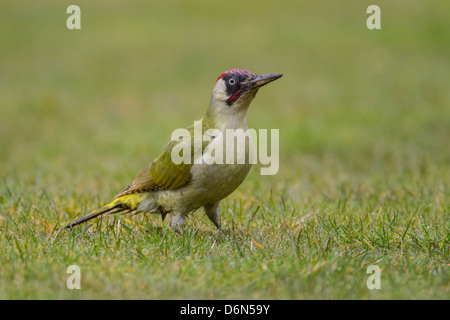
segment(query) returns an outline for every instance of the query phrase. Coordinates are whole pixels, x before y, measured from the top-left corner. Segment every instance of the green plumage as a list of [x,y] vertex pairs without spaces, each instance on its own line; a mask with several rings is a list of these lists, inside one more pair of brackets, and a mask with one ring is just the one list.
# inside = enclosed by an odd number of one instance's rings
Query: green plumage
[[[119,198],[125,195],[158,190],[174,190],[185,185],[193,178],[190,172],[193,162],[176,164],[171,159],[171,154],[174,147],[180,141],[171,141],[164,149],[160,155],[142,171],[134,181],[125,189],[118,194],[115,198]],[[186,129],[189,133],[191,138],[191,159],[193,159],[195,153],[194,132],[194,126],[191,126]],[[208,141],[202,141],[202,149],[202,153],[209,143]],[[202,136],[208,126],[202,125]],[[201,123],[209,123],[201,119]]]

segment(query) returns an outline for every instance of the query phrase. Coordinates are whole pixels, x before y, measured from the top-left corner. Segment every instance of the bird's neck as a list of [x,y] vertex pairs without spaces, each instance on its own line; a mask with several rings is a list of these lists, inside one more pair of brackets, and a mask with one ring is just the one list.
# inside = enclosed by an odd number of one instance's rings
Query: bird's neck
[[248,128],[247,125],[246,115],[248,107],[240,108],[238,109],[229,107],[225,102],[211,100],[211,102],[207,111],[203,118],[203,122],[207,127],[212,128],[216,128],[221,130],[226,129],[242,129],[246,130]]

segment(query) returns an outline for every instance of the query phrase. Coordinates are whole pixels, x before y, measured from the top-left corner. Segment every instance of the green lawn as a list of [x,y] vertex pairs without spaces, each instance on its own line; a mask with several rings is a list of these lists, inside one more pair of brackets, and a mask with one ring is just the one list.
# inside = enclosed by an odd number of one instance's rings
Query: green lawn
[[[226,1],[153,2],[80,1],[82,30],[66,29],[66,8],[73,2],[17,1],[0,4],[0,299],[9,299],[353,299],[450,299],[450,58],[450,2],[446,0],[426,1],[301,1],[297,3]],[[261,176],[256,166],[239,189],[222,203],[222,231],[219,233],[200,210],[189,219],[183,235],[175,234],[159,216],[109,216],[66,232],[56,228],[103,205],[127,185],[163,149],[174,129],[190,126],[205,112],[214,82],[220,73],[235,66],[257,73],[283,73],[285,77],[260,90],[249,111],[248,120],[250,128],[280,129],[280,170],[276,176]],[[366,29],[366,8],[373,3],[381,7],[381,30]],[[66,286],[69,265],[79,265],[81,272],[81,290],[69,290]],[[369,290],[366,285],[368,266],[380,267],[381,290]]]

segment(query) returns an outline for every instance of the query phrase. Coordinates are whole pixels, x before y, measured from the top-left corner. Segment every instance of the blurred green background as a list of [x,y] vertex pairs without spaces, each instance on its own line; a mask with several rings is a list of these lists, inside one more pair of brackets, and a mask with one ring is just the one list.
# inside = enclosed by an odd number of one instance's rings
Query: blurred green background
[[420,176],[420,169],[435,170],[448,175],[450,118],[450,29],[448,1],[408,1],[380,1],[382,30],[368,30],[366,25],[368,1],[316,1],[277,3],[269,1],[231,1],[215,3],[208,1],[137,1],[132,4],[124,1],[77,1],[81,9],[82,30],[67,30],[66,25],[68,1],[15,2],[1,3],[0,56],[0,173],[8,178],[21,180],[39,178],[57,188],[74,188],[71,182],[79,178],[86,184],[109,184],[117,182],[122,186],[159,153],[168,140],[173,129],[188,126],[201,117],[209,101],[210,92],[218,75],[225,70],[236,67],[250,70],[256,74],[281,72],[286,76],[277,83],[260,92],[248,115],[249,128],[279,128],[281,154],[280,175],[292,176],[293,171],[302,173],[301,163],[310,158],[311,164],[327,162],[316,170],[327,171],[329,165],[342,167],[341,173],[375,171],[387,179],[391,176],[401,177],[407,169]]
[[[280,170],[276,176],[261,176],[255,169],[231,199],[238,197],[266,199],[272,193],[283,194],[287,201],[308,212],[318,210],[317,204],[325,199],[336,199],[344,194],[357,201],[362,193],[364,202],[378,204],[406,196],[418,198],[424,190],[436,207],[448,217],[450,168],[450,2],[446,0],[424,1],[241,1],[76,1],[1,1],[0,6],[0,175],[3,185],[21,192],[30,200],[45,189],[53,206],[45,229],[50,233],[57,221],[67,221],[106,202],[129,183],[164,147],[174,129],[186,127],[201,117],[207,106],[217,75],[230,68],[244,68],[257,74],[284,73],[282,79],[260,90],[248,113],[248,123],[251,128],[280,128]],[[368,30],[366,7],[375,3],[381,7],[381,30]],[[66,9],[71,3],[81,7],[81,30],[68,30]],[[4,233],[8,214],[4,211],[0,218]],[[404,213],[414,209],[406,205]],[[4,203],[8,202],[3,188]]]

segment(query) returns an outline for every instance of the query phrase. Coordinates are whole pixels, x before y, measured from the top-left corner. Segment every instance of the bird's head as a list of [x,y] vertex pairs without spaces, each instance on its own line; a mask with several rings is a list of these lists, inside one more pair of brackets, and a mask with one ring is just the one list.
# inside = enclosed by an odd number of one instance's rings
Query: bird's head
[[221,74],[217,79],[212,94],[212,99],[219,108],[227,108],[235,111],[242,110],[246,110],[255,96],[259,88],[281,77],[283,74],[267,74],[258,76],[249,71],[240,69],[231,69]]

